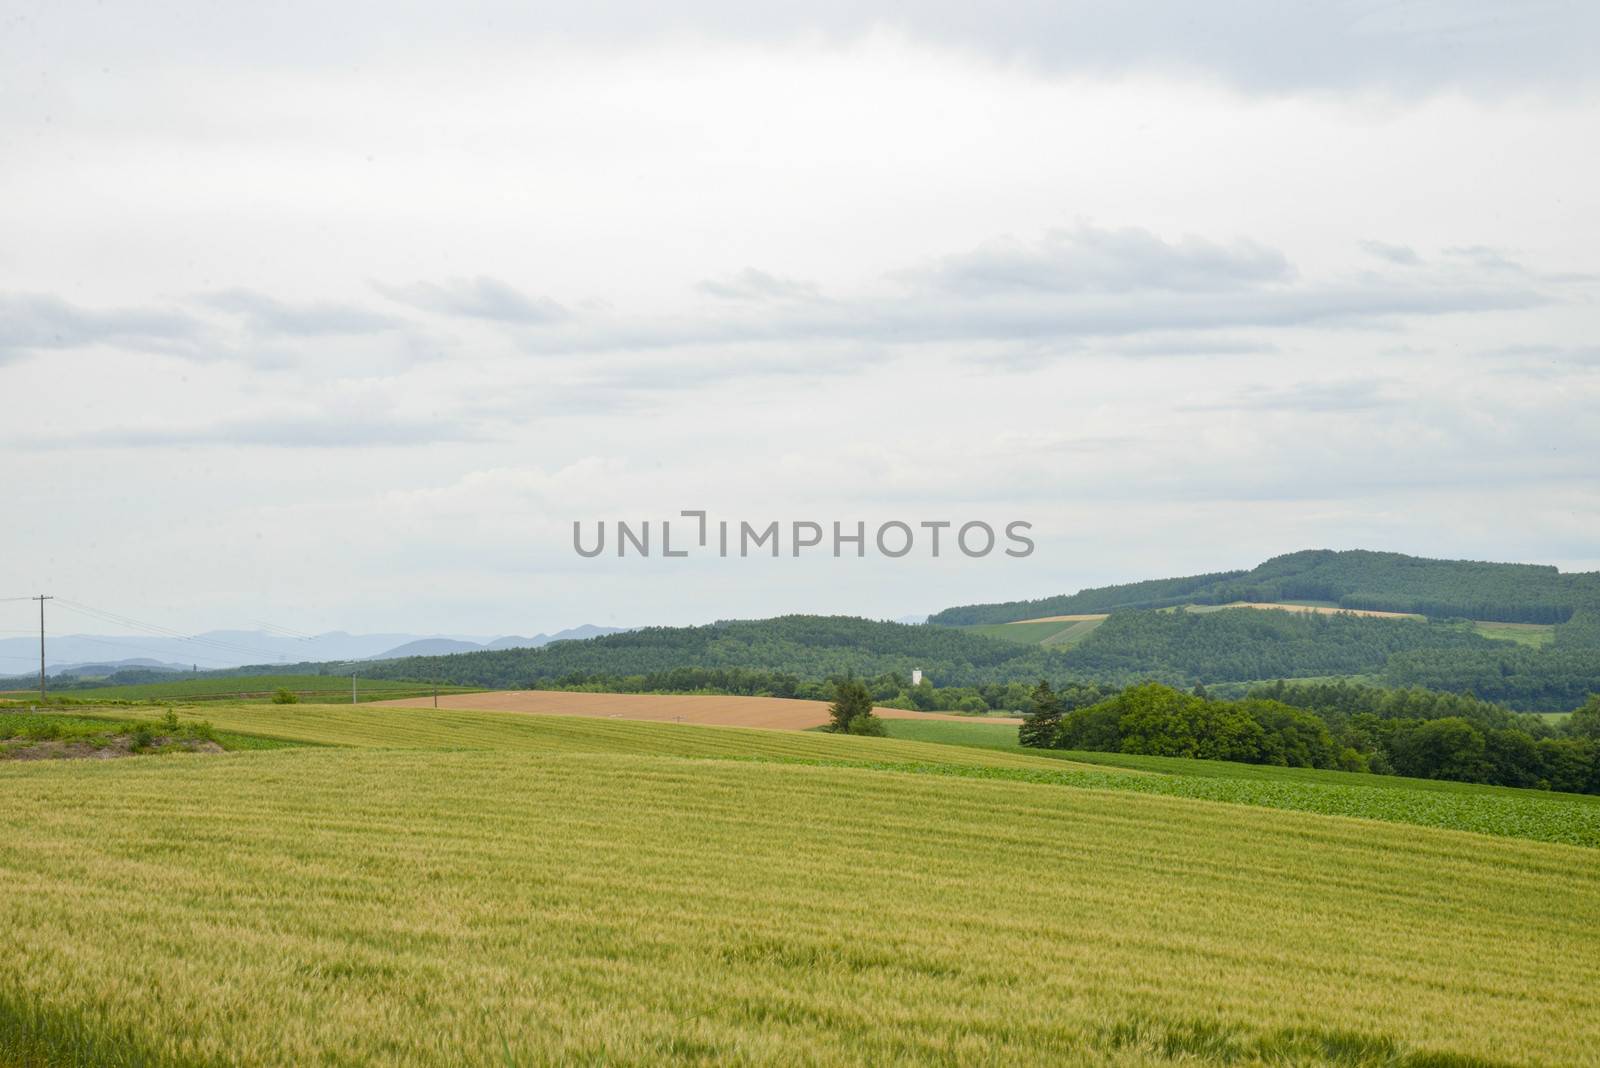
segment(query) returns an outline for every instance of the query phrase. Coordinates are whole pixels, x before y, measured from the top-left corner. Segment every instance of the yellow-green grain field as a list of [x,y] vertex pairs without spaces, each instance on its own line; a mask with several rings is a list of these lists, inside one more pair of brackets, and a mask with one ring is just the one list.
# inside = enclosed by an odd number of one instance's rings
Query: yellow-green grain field
[[1600,1063],[1600,849],[1121,790],[904,770],[937,766],[1009,774],[1064,761],[912,741],[420,710],[256,709],[204,710],[219,726],[325,743],[302,748],[0,766],[0,1065],[285,1065],[802,1064],[1568,1066]]

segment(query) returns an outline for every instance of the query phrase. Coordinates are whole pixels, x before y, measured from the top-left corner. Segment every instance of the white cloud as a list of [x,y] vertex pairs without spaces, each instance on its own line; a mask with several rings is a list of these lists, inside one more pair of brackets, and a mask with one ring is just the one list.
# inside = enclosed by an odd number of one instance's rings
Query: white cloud
[[[49,588],[196,629],[263,617],[330,628],[533,632],[581,622],[675,622],[801,609],[889,615],[1156,574],[1249,565],[1276,552],[1320,544],[1594,565],[1597,357],[1596,85],[1580,54],[1588,8],[1234,4],[1206,11],[1207,35],[1163,5],[868,8],[827,2],[785,15],[750,5],[602,8],[326,9],[273,8],[48,9],[13,22],[0,44],[0,136],[20,147],[0,170],[1,484],[18,515],[0,562],[0,590]],[[1015,566],[751,567],[580,564],[567,549],[571,520],[665,515],[702,506],[733,518],[1033,518],[1041,550]]]

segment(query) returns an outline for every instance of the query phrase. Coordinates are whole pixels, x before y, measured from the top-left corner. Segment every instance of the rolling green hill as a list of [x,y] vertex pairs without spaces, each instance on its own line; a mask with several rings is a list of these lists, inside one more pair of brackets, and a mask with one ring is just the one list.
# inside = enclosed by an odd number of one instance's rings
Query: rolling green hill
[[1600,606],[1600,573],[1562,573],[1550,566],[1427,559],[1400,554],[1365,551],[1308,550],[1276,557],[1248,571],[1225,572],[1104,587],[1034,600],[951,607],[931,616],[929,622],[947,625],[1001,623],[1053,615],[1240,601],[1319,601],[1347,608],[1418,613],[1431,616],[1520,623],[1563,623],[1581,606]]
[[686,692],[700,690],[823,698],[828,678],[847,674],[908,681],[912,669],[920,669],[939,686],[980,687],[1049,680],[1125,685],[1152,678],[1180,686],[1326,676],[1364,676],[1396,685],[1472,691],[1523,710],[1567,711],[1600,687],[1600,644],[1579,615],[1559,628],[1546,647],[1487,637],[1465,623],[1240,609],[1205,612],[1122,610],[1091,624],[1020,625],[1022,642],[986,636],[997,630],[883,623],[847,617],[793,616],[682,628],[654,628],[547,647],[396,660],[372,664],[367,674],[394,679],[435,678],[458,685],[505,688],[580,687]]

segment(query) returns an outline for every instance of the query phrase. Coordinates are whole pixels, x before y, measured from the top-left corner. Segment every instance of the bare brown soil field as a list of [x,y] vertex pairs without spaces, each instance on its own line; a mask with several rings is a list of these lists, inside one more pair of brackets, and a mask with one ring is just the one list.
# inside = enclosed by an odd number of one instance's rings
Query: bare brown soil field
[[[829,722],[827,702],[764,697],[688,695],[620,694],[553,691],[498,691],[438,696],[439,708],[573,716],[585,716],[793,730],[805,730]],[[885,718],[975,722],[978,717],[877,708],[876,714]],[[433,697],[371,702],[370,706],[433,707]],[[1017,724],[1018,718],[982,716],[981,722]]]
[[1015,624],[1039,623],[1095,621],[1107,618],[1107,613],[1092,613],[1088,614],[1077,614],[1055,615],[1011,622]]

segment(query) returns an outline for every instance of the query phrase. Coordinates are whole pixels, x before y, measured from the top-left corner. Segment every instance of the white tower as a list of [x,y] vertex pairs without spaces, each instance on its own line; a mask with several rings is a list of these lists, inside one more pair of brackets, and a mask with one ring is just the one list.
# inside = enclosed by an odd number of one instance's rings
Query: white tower
[[923,677],[923,673],[921,669],[914,669],[912,672],[912,685],[915,686],[920,684]]

